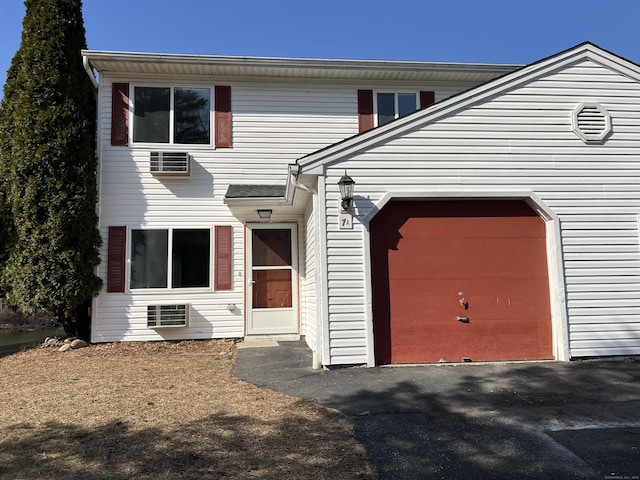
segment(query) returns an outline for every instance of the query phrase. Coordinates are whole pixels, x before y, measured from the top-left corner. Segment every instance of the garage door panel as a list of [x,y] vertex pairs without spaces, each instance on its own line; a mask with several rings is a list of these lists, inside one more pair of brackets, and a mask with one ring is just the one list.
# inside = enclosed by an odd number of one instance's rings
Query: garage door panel
[[527,272],[527,276],[548,277],[546,262],[541,262],[539,258],[529,252],[545,249],[545,240],[538,238],[494,239],[485,237],[472,239],[455,237],[439,244],[425,240],[403,241],[399,250],[389,252],[389,279],[416,278],[441,278],[512,277],[522,276],[522,272]]
[[376,360],[380,363],[401,363],[459,361],[464,357],[473,360],[504,360],[551,358],[551,330],[545,231],[544,222],[522,201],[459,201],[455,202],[390,202],[371,223],[374,312],[374,329]]
[[[535,318],[546,315],[549,311],[549,304],[547,292],[540,292],[536,295],[532,294],[538,288],[540,281],[534,278],[510,279],[498,288],[484,279],[460,280],[455,279],[411,280],[394,281],[390,287],[390,307],[394,315],[394,322],[402,323],[405,318],[420,315],[424,318],[436,316],[451,318],[461,315],[476,319]],[[463,299],[466,305],[460,304]]]
[[[530,319],[510,319],[501,321],[487,322],[473,322],[468,325],[454,322],[438,321],[429,323],[417,322],[398,332],[394,332],[392,350],[391,363],[450,362],[459,362],[469,359],[473,361],[485,361],[551,359],[551,354],[541,355],[540,351],[547,351],[547,345],[551,340],[551,331],[547,328],[541,329],[538,321]],[[433,347],[425,349],[425,338]],[[499,337],[494,334],[497,328],[501,333]]]
[[493,238],[523,238],[530,237],[537,238],[544,235],[544,224],[539,222],[539,217],[460,217],[451,218],[417,217],[410,218],[400,228],[398,237],[401,241],[407,239],[423,238],[426,224],[428,229],[430,238],[436,239],[457,237],[470,238],[488,237]]

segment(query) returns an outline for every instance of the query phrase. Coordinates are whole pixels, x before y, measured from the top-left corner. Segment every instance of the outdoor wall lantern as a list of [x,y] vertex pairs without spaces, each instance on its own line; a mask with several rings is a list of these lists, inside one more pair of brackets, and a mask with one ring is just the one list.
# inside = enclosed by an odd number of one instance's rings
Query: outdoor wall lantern
[[340,190],[341,198],[341,206],[343,211],[347,211],[349,209],[351,202],[353,198],[353,194],[355,182],[350,176],[348,176],[345,169],[345,174],[339,179],[338,185]]
[[272,209],[258,209],[257,212],[260,219],[264,219],[266,220],[271,218],[272,213]]

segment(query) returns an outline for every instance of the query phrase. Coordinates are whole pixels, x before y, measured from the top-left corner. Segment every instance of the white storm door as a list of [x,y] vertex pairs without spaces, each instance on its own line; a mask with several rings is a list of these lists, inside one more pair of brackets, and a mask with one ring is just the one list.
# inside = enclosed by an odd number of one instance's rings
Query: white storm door
[[298,286],[296,226],[289,224],[261,224],[248,227],[247,246],[247,330],[247,335],[298,334]]

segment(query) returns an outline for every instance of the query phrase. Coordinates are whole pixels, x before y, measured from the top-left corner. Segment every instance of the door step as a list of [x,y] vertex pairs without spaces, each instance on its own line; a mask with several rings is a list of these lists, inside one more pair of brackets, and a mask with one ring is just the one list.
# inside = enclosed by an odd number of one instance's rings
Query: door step
[[285,334],[281,335],[257,335],[245,336],[243,340],[235,345],[238,349],[246,348],[274,347],[278,346],[278,342],[289,341],[297,341],[301,340],[301,336],[297,334]]

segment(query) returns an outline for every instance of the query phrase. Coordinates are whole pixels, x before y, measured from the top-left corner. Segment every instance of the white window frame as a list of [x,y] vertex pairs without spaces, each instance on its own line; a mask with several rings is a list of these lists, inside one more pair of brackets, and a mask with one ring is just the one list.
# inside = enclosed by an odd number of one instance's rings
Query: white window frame
[[[129,145],[136,147],[154,148],[157,149],[164,146],[181,149],[195,150],[205,148],[209,149],[213,147],[214,143],[214,138],[215,86],[210,84],[179,84],[157,83],[143,82],[145,83],[131,83],[131,88],[129,116]],[[210,98],[209,113],[209,143],[205,144],[186,144],[174,142],[174,117],[175,119],[174,103],[175,89],[182,89],[208,89]],[[134,142],[135,102],[135,92],[136,88],[169,88],[170,92],[169,123],[169,142],[164,143],[158,142]]]
[[415,94],[416,103],[415,110],[418,110],[420,107],[420,92],[415,90],[390,90],[383,89],[379,90],[374,90],[374,126],[379,126],[378,98],[378,94],[394,94],[394,120],[399,118],[398,94]]
[[[131,225],[127,227],[127,246],[126,291],[130,293],[162,293],[173,292],[177,293],[202,292],[214,292],[214,269],[215,265],[214,232],[214,227],[209,225],[203,226],[186,225],[168,227],[163,225],[158,226],[142,225]],[[173,269],[172,264],[173,242],[173,230],[209,230],[209,286],[205,287],[172,287],[171,284]],[[167,287],[140,288],[131,288],[132,250],[133,237],[132,232],[139,230],[165,230],[168,232],[167,271]]]

